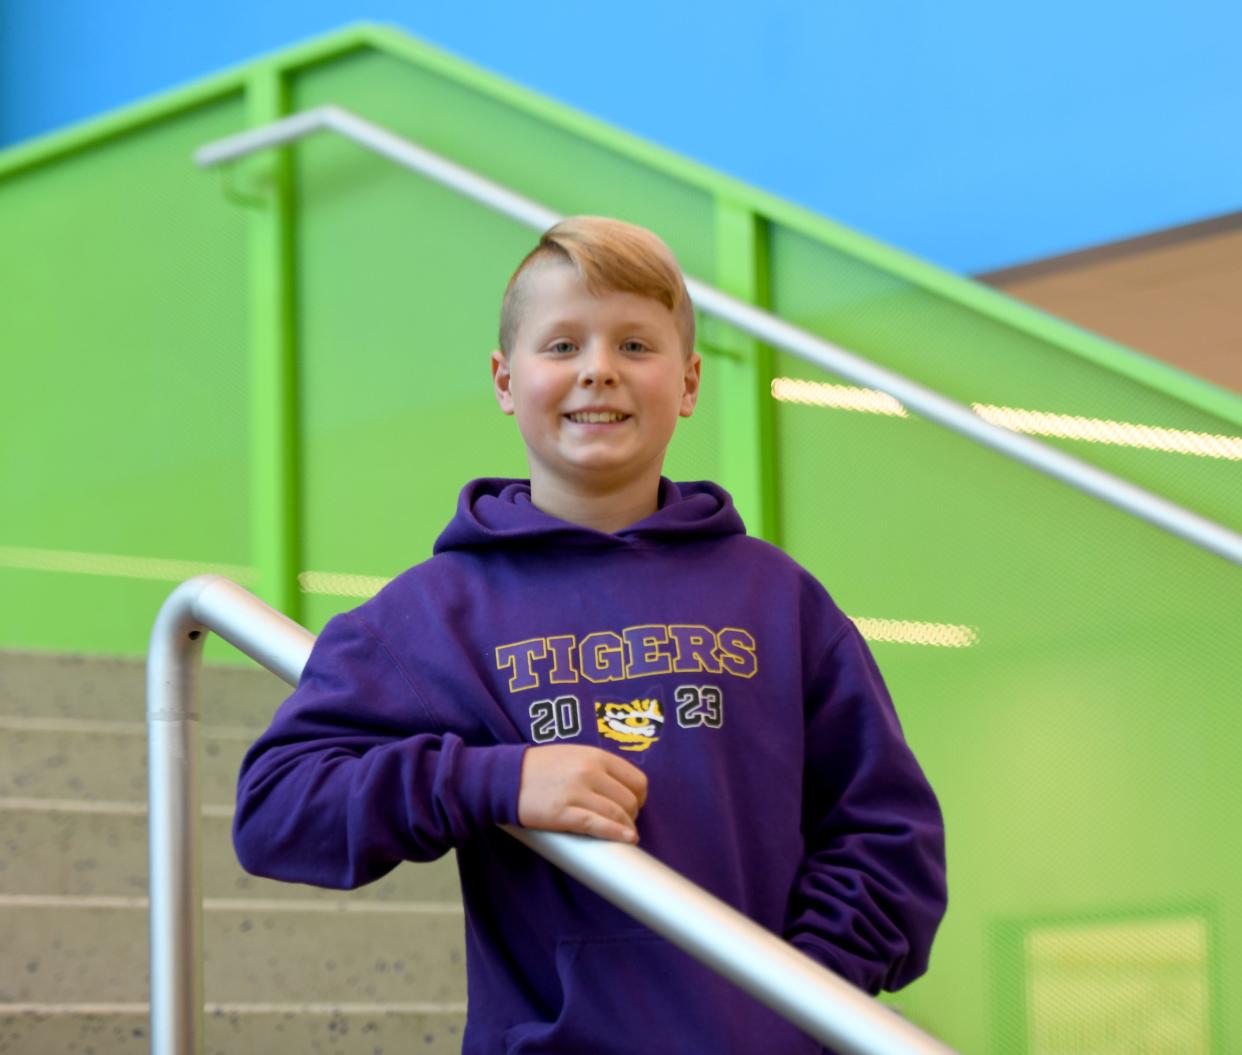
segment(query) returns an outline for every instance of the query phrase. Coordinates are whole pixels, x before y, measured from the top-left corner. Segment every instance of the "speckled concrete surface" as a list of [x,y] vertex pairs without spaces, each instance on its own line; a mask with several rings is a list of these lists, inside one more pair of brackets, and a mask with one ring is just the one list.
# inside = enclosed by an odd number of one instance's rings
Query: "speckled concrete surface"
[[[147,797],[146,726],[110,729],[100,726],[82,730],[37,728],[37,719],[0,719],[0,797],[11,797],[145,802]],[[199,782],[201,802],[213,805],[232,805],[241,760],[252,739],[248,734],[219,734],[205,729],[200,737]]]
[[[459,912],[304,912],[229,908],[204,911],[203,926],[205,1000],[224,1002],[459,1002],[465,1000],[463,919]],[[26,906],[18,913],[0,913],[0,948],[4,948],[4,968],[0,975],[0,1003],[127,1003],[147,1000],[148,916],[144,908]]]
[[[5,651],[0,653],[0,714],[31,717],[57,717],[137,722],[145,721],[145,666],[142,660]],[[242,669],[204,664],[200,689],[200,708],[204,725],[264,727],[281,701],[292,691],[285,682],[258,666]]]
[[[399,1055],[454,1055],[460,1051],[464,1014],[459,1011],[300,1011],[296,1013],[243,1013],[226,1009],[204,1015],[204,1055]],[[6,1014],[0,1008],[0,1055],[150,1055],[150,1040],[146,1013],[98,1014]]]
[[[148,1051],[147,980],[148,930],[144,669],[142,662],[0,652],[0,1053],[77,1053],[94,1055]],[[204,669],[201,773],[204,911],[204,984],[207,1002],[227,1005],[226,1012],[206,1016],[206,1052],[305,1053],[457,1052],[464,1018],[464,935],[454,860],[404,865],[381,881],[349,893],[248,877],[235,862],[229,831],[235,779],[242,754],[290,688],[264,671],[211,667]],[[106,1014],[93,1004],[117,1005]]]
[[[146,813],[85,813],[39,809],[33,803],[29,807],[0,809],[0,894],[146,896],[148,832]],[[263,879],[245,873],[235,860],[228,817],[207,816],[201,820],[202,888],[206,898],[341,899],[372,901],[427,901],[455,904],[461,901],[453,854],[434,862],[404,864],[382,879],[349,893]]]

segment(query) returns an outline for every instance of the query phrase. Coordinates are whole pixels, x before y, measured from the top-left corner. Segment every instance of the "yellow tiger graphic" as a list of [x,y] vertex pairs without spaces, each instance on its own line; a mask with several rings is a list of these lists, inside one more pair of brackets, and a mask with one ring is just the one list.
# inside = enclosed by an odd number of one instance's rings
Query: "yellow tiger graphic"
[[641,752],[646,750],[659,739],[664,720],[662,709],[659,700],[652,698],[636,698],[627,702],[618,700],[597,700],[595,704],[598,732],[604,737],[617,743],[620,750],[630,752]]

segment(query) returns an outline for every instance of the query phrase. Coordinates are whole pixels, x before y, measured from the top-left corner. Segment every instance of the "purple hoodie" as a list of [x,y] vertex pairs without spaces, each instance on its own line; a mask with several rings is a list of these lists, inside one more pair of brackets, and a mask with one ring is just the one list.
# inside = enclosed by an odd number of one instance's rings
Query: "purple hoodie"
[[606,1055],[740,1052],[787,1055],[821,1050],[805,1035],[496,828],[516,821],[522,754],[531,743],[572,742],[614,750],[646,771],[650,795],[637,823],[641,847],[868,992],[900,988],[923,973],[946,900],[943,831],[939,806],[905,740],[883,681],[860,634],[811,575],[776,547],[748,536],[726,492],[712,482],[675,483],[661,478],[658,511],[613,535],[565,522],[532,505],[528,481],[480,478],[468,484],[432,558],[404,572],[368,602],[327,622],[299,682],[242,763],[233,835],[239,859],[254,874],[336,888],[370,883],[404,861],[428,861],[456,848],[465,904],[469,1008],[463,1051],[472,1055],[587,1052]]

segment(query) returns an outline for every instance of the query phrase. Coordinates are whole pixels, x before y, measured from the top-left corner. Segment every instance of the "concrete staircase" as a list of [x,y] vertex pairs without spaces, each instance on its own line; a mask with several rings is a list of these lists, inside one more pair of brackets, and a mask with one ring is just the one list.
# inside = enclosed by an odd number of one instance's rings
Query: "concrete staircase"
[[[113,1055],[150,1052],[148,1013],[148,949],[145,686],[142,662],[0,651],[0,1055],[62,1053]],[[202,838],[203,842],[205,1052],[229,1053],[377,1055],[386,1052],[443,1054],[460,1051],[465,995],[463,922],[453,857],[431,864],[406,864],[376,884],[349,893],[248,877],[235,862],[229,835],[235,777],[243,753],[289,689],[265,670],[206,667],[203,676]]]

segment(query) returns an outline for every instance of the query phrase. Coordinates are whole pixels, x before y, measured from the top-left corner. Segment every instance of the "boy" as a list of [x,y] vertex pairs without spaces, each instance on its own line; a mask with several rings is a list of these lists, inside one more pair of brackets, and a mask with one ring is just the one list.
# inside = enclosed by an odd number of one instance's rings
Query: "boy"
[[748,537],[727,493],[711,482],[673,484],[660,473],[676,420],[693,412],[701,379],[692,306],[672,252],[653,233],[620,221],[578,216],[551,227],[509,280],[491,369],[500,408],[515,417],[527,452],[531,480],[480,479],[467,484],[431,559],[408,570],[362,606],[328,621],[297,687],[243,761],[233,832],[245,868],[275,878],[349,888],[377,879],[405,860],[430,860],[456,848],[466,911],[469,1006],[463,1053],[810,1053],[819,1049],[809,1038],[497,829],[512,823],[633,841],[867,991],[899,988],[922,973],[945,903],[942,821],[935,798],[907,746],[877,668],[857,631],[812,576],[775,547]]

